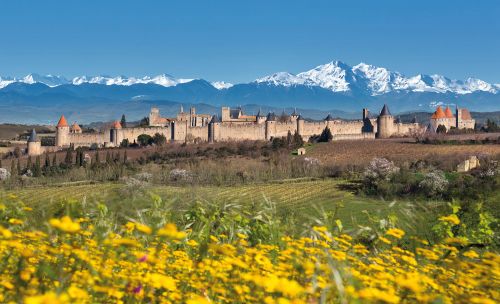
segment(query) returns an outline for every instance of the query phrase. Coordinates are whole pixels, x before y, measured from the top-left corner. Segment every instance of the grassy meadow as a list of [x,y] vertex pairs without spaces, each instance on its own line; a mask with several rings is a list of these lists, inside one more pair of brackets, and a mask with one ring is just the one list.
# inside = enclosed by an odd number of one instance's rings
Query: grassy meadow
[[34,219],[32,224],[36,226],[40,219],[48,220],[52,217],[66,212],[67,204],[96,204],[103,203],[116,217],[117,223],[124,224],[129,218],[133,218],[143,210],[150,208],[153,203],[152,197],[158,197],[167,204],[172,213],[181,214],[197,203],[211,205],[227,205],[246,210],[266,205],[274,206],[276,216],[288,223],[289,233],[301,233],[314,224],[318,224],[328,216],[341,220],[345,229],[354,231],[361,226],[369,225],[370,221],[392,215],[400,219],[402,227],[410,231],[417,231],[418,223],[422,221],[421,215],[426,209],[443,205],[442,202],[427,203],[425,208],[421,203],[406,201],[391,201],[355,195],[350,187],[351,183],[345,180],[331,179],[292,179],[262,184],[253,184],[230,186],[167,186],[151,185],[131,186],[124,183],[68,183],[55,186],[31,187],[19,190],[1,191],[0,197],[15,196],[28,207],[33,208]]
[[[307,157],[297,157],[283,140],[279,145],[260,143],[234,143],[226,145],[190,145],[129,149],[130,159],[121,150],[93,151],[91,165],[81,161],[82,151],[68,151],[42,159],[28,159],[15,163],[14,175],[0,186],[0,303],[56,304],[61,303],[273,303],[497,303],[500,299],[500,258],[498,254],[498,205],[500,195],[497,146],[487,145],[491,153],[481,158],[481,169],[462,174],[452,171],[463,157],[481,150],[482,146],[452,147],[462,154],[432,154],[443,148],[388,141],[360,157],[358,145],[353,143],[331,143],[307,145]],[[392,150],[393,159],[373,158],[371,153]]]

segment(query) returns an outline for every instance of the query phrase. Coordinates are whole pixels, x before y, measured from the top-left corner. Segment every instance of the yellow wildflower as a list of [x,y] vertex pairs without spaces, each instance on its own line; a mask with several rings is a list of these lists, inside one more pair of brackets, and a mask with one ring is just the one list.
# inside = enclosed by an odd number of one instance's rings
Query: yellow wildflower
[[21,225],[25,222],[19,219],[13,218],[11,218],[10,220],[9,218],[9,223],[13,225]]
[[71,233],[75,233],[79,231],[80,229],[80,224],[77,222],[73,222],[70,217],[66,216],[62,217],[64,218],[58,219],[51,219],[49,222],[51,226],[65,232]]
[[450,224],[456,225],[460,224],[460,220],[456,214],[449,214],[451,215],[439,217],[439,220],[445,222],[452,223]]
[[386,234],[394,237],[398,239],[401,239],[405,234],[405,232],[403,230],[395,228],[392,228],[388,230],[387,229]]

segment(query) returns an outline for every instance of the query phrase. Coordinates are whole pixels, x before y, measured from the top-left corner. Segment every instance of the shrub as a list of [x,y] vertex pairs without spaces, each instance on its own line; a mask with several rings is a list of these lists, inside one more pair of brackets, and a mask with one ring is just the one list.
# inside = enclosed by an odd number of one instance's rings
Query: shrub
[[444,193],[448,187],[448,181],[445,177],[444,172],[437,170],[425,174],[423,179],[419,184],[420,189],[428,196],[431,197]]
[[147,146],[153,144],[154,140],[153,139],[150,135],[144,134],[142,134],[138,136],[137,140],[139,144],[139,145],[143,146]]

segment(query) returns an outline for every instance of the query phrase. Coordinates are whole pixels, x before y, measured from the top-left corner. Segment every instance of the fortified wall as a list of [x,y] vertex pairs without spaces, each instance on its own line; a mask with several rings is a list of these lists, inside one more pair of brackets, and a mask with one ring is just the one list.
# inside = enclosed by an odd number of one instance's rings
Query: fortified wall
[[333,140],[358,140],[410,135],[416,132],[423,132],[426,128],[419,125],[416,121],[412,123],[402,123],[394,119],[385,105],[377,118],[370,117],[367,109],[363,109],[362,120],[347,121],[334,119],[329,114],[323,121],[307,121],[295,111],[289,115],[283,112],[280,117],[271,112],[266,116],[261,115],[260,110],[257,115],[245,115],[241,108],[234,109],[222,108],[221,117],[217,115],[197,114],[194,108],[190,109],[189,113],[185,113],[182,108],[175,118],[161,117],[159,109],[153,107],[149,116],[149,126],[123,128],[117,120],[99,132],[86,133],[75,123],[70,128],[63,114],[56,128],[55,148],[43,147],[36,140],[28,143],[28,154],[33,155],[38,155],[52,149],[59,149],[71,146],[76,148],[84,146],[113,147],[119,146],[125,139],[130,143],[137,142],[138,136],[145,134],[153,137],[157,134],[163,135],[170,142],[207,142],[253,140],[271,140],[277,137],[284,137],[291,133],[300,135],[306,142],[310,137],[319,135],[328,127],[333,135]]

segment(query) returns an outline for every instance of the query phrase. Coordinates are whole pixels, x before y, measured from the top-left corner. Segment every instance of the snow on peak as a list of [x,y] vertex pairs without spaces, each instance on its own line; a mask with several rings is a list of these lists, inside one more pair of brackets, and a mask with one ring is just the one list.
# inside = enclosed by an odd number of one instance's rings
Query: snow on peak
[[279,72],[274,74],[260,78],[255,81],[257,83],[269,83],[278,86],[290,86],[300,84],[304,84],[304,81],[299,77],[295,75],[291,74],[287,72]]
[[140,78],[121,76],[112,77],[108,76],[96,76],[92,77],[86,76],[82,76],[73,78],[72,84],[76,85],[80,85],[84,83],[98,84],[111,85],[117,85],[128,86],[136,84],[155,84],[160,85],[166,87],[175,86],[175,85],[192,81],[194,79],[177,79],[170,75],[166,74],[162,74],[154,77],[147,76]]
[[211,82],[212,86],[219,90],[226,89],[231,88],[229,87],[235,86],[232,84],[227,82],[221,81],[217,81],[215,82]]
[[308,71],[297,74],[297,77],[303,79],[305,83],[310,84],[316,85],[334,91],[334,92],[349,91],[349,79],[352,73],[349,66],[339,61],[332,62],[322,65],[320,65]]
[[258,83],[266,82],[273,85],[282,86],[300,85],[317,86],[336,92],[342,92],[360,89],[367,92],[372,95],[378,95],[396,91],[431,92],[442,93],[449,92],[459,94],[466,94],[478,91],[490,92],[495,94],[500,92],[500,85],[497,84],[493,85],[479,79],[470,78],[465,81],[453,80],[440,75],[429,75],[421,74],[411,77],[407,77],[400,73],[391,71],[385,68],[371,65],[365,63],[361,63],[352,67],[340,61],[333,61],[326,64],[318,66],[308,71],[299,73],[296,75],[286,72],[281,72],[255,80]]

